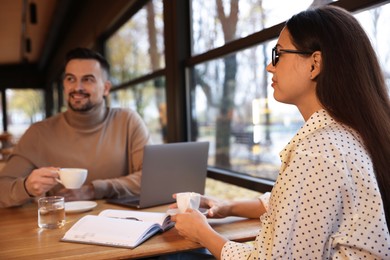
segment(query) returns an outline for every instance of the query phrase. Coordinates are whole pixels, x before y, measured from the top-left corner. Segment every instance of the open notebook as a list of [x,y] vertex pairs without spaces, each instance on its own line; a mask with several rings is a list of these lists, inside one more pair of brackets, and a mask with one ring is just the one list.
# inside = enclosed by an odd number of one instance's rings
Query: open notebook
[[209,142],[182,142],[180,143],[175,143],[152,145],[145,146],[144,151],[143,167],[140,196],[116,199],[110,199],[106,202],[123,205],[131,207],[142,208],[165,204],[173,202],[172,194],[179,192],[196,192],[204,195],[205,182],[207,171],[207,165]]
[[103,245],[110,246],[119,247],[134,248],[158,232],[164,232],[170,228],[175,224],[170,220],[170,216],[165,213],[153,212],[147,212],[124,210],[104,210],[98,215],[87,215],[78,220],[65,234],[61,241]]

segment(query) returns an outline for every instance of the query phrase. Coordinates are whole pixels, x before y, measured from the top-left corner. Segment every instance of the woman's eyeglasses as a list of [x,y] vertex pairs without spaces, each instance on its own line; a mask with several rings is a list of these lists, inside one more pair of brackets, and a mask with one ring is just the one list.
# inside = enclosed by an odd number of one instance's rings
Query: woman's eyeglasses
[[272,64],[274,67],[278,63],[281,53],[300,54],[309,55],[313,54],[311,53],[313,52],[308,52],[296,50],[284,49],[279,49],[278,51],[276,45],[273,49],[272,47]]

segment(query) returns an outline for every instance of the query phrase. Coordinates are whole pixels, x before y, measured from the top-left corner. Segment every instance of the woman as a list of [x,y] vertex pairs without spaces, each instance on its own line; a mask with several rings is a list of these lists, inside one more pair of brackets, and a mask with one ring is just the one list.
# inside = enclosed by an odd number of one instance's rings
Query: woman
[[264,198],[246,202],[229,202],[203,197],[201,206],[210,208],[208,217],[224,217],[230,215],[250,217],[261,217],[262,227],[253,246],[229,241],[214,231],[198,211],[191,210],[173,217],[179,233],[188,239],[198,242],[208,249],[215,257],[225,259],[342,259],[347,258],[390,259],[389,212],[390,199],[389,186],[390,150],[390,101],[379,64],[369,40],[362,28],[352,15],[340,8],[326,6],[316,9],[312,9],[299,13],[288,20],[280,35],[276,46],[272,51],[272,63],[267,66],[267,71],[271,73],[275,99],[281,102],[296,105],[306,122],[281,153],[282,165],[269,201]]

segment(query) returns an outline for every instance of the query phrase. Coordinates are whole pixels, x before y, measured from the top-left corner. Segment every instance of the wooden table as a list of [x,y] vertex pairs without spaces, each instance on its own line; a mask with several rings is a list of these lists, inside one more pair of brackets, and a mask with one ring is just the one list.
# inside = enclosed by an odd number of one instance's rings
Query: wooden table
[[[16,208],[0,209],[0,259],[93,259],[131,259],[185,251],[200,248],[202,247],[198,244],[184,239],[180,236],[175,228],[173,228],[163,233],[157,234],[136,248],[130,249],[84,244],[64,242],[60,242],[60,240],[68,229],[79,219],[85,215],[96,215],[105,209],[130,209],[120,206],[109,204],[102,200],[98,202],[98,206],[90,212],[66,214],[66,224],[63,228],[51,230],[41,229],[37,226],[37,205],[33,203]],[[225,219],[210,220],[210,223],[217,232],[232,240],[239,241],[250,241],[254,239],[259,230],[260,224],[258,219],[246,219],[229,217]],[[153,207],[143,211],[166,212],[167,206]]]

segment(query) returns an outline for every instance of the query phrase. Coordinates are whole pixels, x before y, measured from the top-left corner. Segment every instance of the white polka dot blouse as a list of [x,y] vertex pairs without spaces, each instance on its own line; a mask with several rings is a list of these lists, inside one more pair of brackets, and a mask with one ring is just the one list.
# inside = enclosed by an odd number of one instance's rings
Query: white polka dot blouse
[[253,245],[229,242],[224,245],[221,255],[221,259],[390,259],[390,238],[384,214],[383,205],[375,176],[371,159],[358,133],[351,128],[337,122],[323,109],[313,114],[310,118],[280,154],[282,165],[267,206],[268,210],[261,218],[262,227]]

